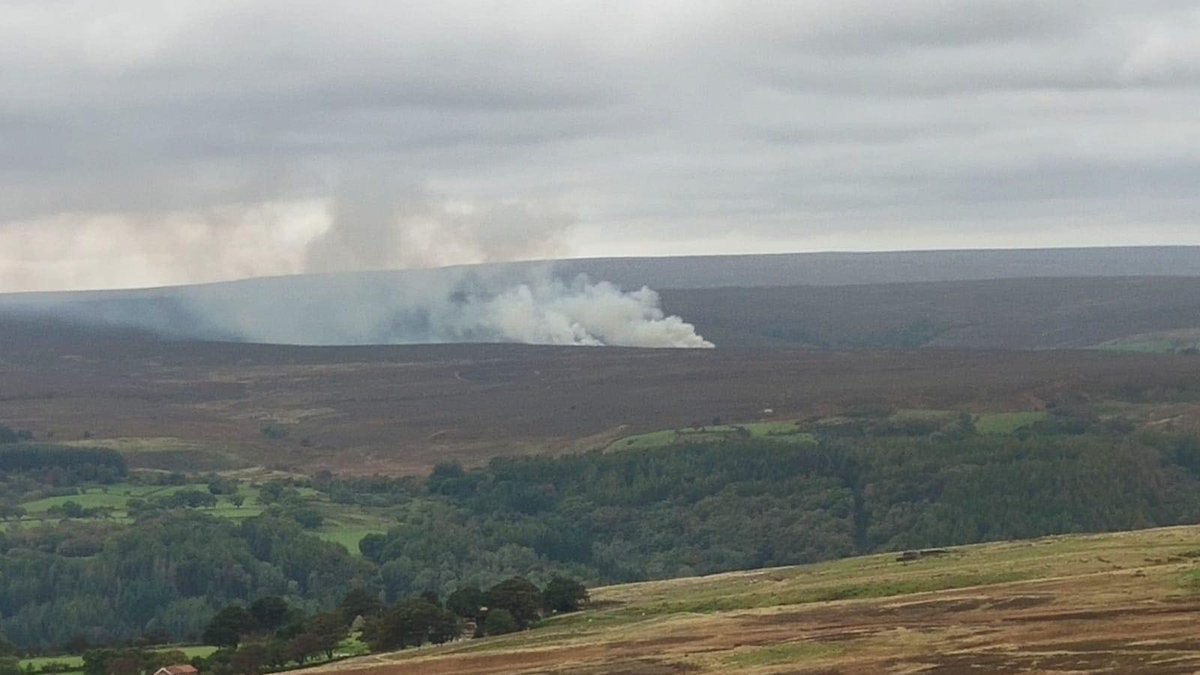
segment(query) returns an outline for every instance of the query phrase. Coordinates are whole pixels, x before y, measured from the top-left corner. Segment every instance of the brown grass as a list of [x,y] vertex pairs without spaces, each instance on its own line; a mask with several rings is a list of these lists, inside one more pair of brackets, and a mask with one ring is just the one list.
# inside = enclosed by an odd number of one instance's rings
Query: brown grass
[[[948,558],[901,564],[893,554],[823,564],[596,589],[597,609],[548,621],[544,626],[522,634],[382,655],[339,664],[331,669],[362,675],[405,675],[411,673],[786,673],[1149,672],[1182,673],[1200,670],[1200,637],[1196,629],[1200,599],[1182,586],[1182,577],[1200,564],[1180,555],[1200,545],[1200,526],[1107,535],[1066,537],[958,548]],[[850,583],[876,585],[888,597],[832,602],[790,602],[807,588]],[[952,586],[969,573],[981,574],[1003,569],[1024,579],[913,593],[903,592],[904,583],[913,579],[941,579]],[[731,609],[705,611],[700,608],[718,597]]]
[[[410,347],[314,348],[137,340],[89,334],[42,339],[0,332],[0,398],[0,421],[58,440],[115,439],[143,454],[155,449],[128,439],[169,439],[170,450],[225,456],[230,464],[304,470],[321,468],[366,473],[422,472],[440,460],[457,459],[471,465],[502,454],[573,451],[603,447],[622,435],[711,423],[715,416],[727,422],[798,418],[864,404],[888,404],[905,408],[1033,409],[1068,393],[1073,399],[1168,393],[1200,380],[1200,358],[1079,352],[1027,352],[939,351],[842,353],[775,350],[674,351],[474,345]],[[285,432],[282,438],[267,438],[264,427]]]

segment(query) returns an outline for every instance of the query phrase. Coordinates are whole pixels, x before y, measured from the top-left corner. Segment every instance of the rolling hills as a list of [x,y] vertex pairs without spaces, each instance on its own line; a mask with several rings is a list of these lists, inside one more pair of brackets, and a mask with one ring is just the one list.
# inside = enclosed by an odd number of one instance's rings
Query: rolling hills
[[[487,303],[522,285],[548,296],[533,299],[542,309],[561,310],[561,295],[578,289],[554,287],[583,274],[631,292],[646,285],[660,292],[666,313],[679,315],[720,347],[802,346],[826,349],[907,348],[926,346],[1035,349],[1088,347],[1137,334],[1200,328],[1200,248],[1157,248],[797,254],[687,258],[570,260],[432,269],[281,277],[154,289],[0,295],[0,321],[33,316],[92,326],[136,328],[177,338],[333,345],[356,344],[514,341],[555,342],[535,332],[490,330],[515,316],[487,316]],[[575,308],[564,321],[578,322],[596,314]]]
[[665,308],[694,322],[699,332],[721,347],[802,346],[821,349],[906,349],[922,347],[950,347],[976,349],[1081,349],[1135,336],[1193,329],[1200,325],[1200,277],[1099,277],[1095,278],[1039,278],[822,286],[736,287],[704,289],[674,289],[661,292]]
[[[498,344],[313,347],[243,343],[214,331],[187,298],[221,297],[245,303],[242,309],[320,315],[325,304],[345,302],[339,317],[386,312],[388,289],[460,278],[464,270],[425,270],[265,279],[189,288],[0,296],[0,421],[36,431],[40,438],[72,442],[91,438],[122,446],[135,466],[221,469],[263,465],[300,470],[419,472],[446,458],[474,464],[497,455],[601,448],[624,436],[723,422],[792,420],[864,404],[1001,411],[1039,410],[1054,400],[1167,400],[1194,385],[1200,362],[1186,354],[1115,355],[1114,351],[1187,351],[1181,339],[1200,328],[1200,256],[1199,248],[1033,250],[1029,251],[970,251],[559,261],[559,274],[587,272],[628,287],[650,282],[660,289],[664,309],[690,321],[719,347],[710,353],[623,349],[585,350]],[[473,268],[472,275],[510,279],[533,263]]]

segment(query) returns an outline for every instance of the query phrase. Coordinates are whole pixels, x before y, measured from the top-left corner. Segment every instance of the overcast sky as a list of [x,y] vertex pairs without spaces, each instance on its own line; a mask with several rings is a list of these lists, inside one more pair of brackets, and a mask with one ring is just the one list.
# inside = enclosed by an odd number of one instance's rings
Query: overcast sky
[[138,286],[312,271],[418,266],[534,257],[1126,244],[1200,244],[1200,8],[1196,0],[797,1],[411,2],[204,0],[0,0],[0,290]]

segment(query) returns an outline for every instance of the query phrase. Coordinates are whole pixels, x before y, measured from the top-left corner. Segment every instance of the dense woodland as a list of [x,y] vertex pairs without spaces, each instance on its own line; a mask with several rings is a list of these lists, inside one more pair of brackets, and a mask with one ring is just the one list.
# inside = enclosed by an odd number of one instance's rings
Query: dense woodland
[[[342,479],[328,474],[264,489],[275,503],[264,514],[235,524],[189,507],[184,498],[136,513],[136,525],[72,520],[6,532],[0,539],[0,621],[7,638],[23,649],[55,649],[67,644],[122,644],[151,633],[171,640],[198,640],[218,610],[274,596],[309,614],[332,611],[354,588],[391,607],[430,594],[442,598],[471,585],[487,588],[509,577],[526,577],[539,586],[562,574],[590,585],[817,561],[854,554],[1075,532],[1116,530],[1200,521],[1200,441],[1193,436],[1152,433],[1075,412],[1062,412],[1012,435],[980,435],[968,416],[946,422],[913,421],[899,424],[887,418],[866,416],[812,426],[815,442],[803,443],[744,438],[651,450],[627,450],[548,458],[497,459],[479,470],[441,465],[426,479]],[[336,502],[388,509],[396,523],[387,534],[368,535],[360,542],[361,557],[313,536],[303,522],[305,509],[289,502],[298,486],[317,489]],[[15,443],[0,451],[0,473],[11,491],[21,481],[39,483],[63,456],[30,464],[27,454],[54,452]],[[72,480],[97,480],[124,469],[99,451],[65,467]]]

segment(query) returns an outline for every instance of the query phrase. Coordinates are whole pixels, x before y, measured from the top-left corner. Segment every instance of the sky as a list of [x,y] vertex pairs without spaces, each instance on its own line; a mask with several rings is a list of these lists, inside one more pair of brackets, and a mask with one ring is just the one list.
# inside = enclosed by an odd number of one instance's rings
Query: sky
[[439,2],[264,0],[0,0],[0,291],[149,286],[295,273],[414,267],[536,258],[803,251],[1171,244],[1200,244],[1200,3],[1169,0],[948,0],[741,2],[702,0]]

